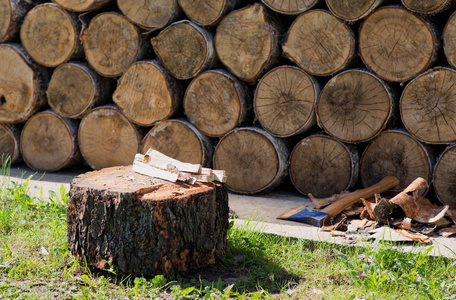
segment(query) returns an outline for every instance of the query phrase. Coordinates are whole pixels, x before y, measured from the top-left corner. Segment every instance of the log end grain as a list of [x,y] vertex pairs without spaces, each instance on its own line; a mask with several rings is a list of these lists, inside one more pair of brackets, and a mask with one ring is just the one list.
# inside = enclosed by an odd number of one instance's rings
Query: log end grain
[[456,13],[453,13],[448,19],[443,31],[443,46],[445,55],[449,64],[454,68],[456,67]]
[[4,42],[8,40],[11,34],[10,31],[12,30],[11,25],[12,27],[13,17],[13,12],[10,0],[0,0],[0,42]]
[[262,0],[263,3],[271,9],[279,13],[290,15],[296,15],[308,10],[317,5],[321,0],[293,0],[289,1],[273,0]]
[[438,198],[442,203],[446,205],[450,205],[450,210],[456,210],[456,175],[455,171],[456,165],[456,145],[451,145],[441,154],[439,159],[434,169],[433,179],[433,183],[436,194]]
[[147,0],[143,1],[129,0],[117,0],[117,5],[122,12],[129,20],[143,28],[151,30],[155,30],[163,28],[173,20],[179,13],[179,9],[177,0]]
[[2,165],[5,163],[13,165],[15,163],[21,158],[20,149],[20,131],[19,127],[11,125],[0,124],[0,161]]
[[180,6],[189,19],[201,26],[213,26],[217,24],[227,11],[231,8],[233,0],[177,0]]
[[381,4],[383,0],[364,0],[352,1],[330,0],[326,0],[326,3],[331,12],[336,16],[349,22],[354,22],[361,19],[365,17],[373,11],[377,7]]
[[432,15],[450,8],[450,7],[454,1],[450,0],[428,0],[424,1],[408,0],[402,0],[403,5],[408,9],[414,12],[424,14],[430,14]]
[[95,10],[101,8],[101,7],[106,5],[113,1],[114,0],[80,0],[76,1],[72,0],[51,0],[54,2],[58,4],[67,10],[78,12],[83,12]]

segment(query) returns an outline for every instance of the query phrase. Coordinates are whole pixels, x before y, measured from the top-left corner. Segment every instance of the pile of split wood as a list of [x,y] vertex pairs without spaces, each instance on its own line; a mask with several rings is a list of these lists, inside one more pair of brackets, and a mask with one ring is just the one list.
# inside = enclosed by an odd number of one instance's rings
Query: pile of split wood
[[136,154],[152,148],[181,161],[226,170],[228,177],[226,185],[232,191],[249,194],[266,191],[277,187],[287,175],[300,193],[324,197],[361,185],[368,187],[388,175],[396,176],[404,188],[419,176],[432,183],[439,200],[455,209],[456,173],[456,48],[456,7],[453,0],[395,1],[368,0],[364,1],[316,0],[303,1],[249,0],[169,0],[165,1],[97,0],[25,0],[0,0],[0,152],[10,154],[13,163],[21,158],[33,169],[50,172],[86,163],[94,169],[130,164]]

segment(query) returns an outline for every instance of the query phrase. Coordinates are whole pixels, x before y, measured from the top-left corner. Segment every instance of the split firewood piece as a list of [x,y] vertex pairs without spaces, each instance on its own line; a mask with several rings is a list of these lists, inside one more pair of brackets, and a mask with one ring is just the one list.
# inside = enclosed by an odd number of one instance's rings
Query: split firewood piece
[[347,216],[346,215],[342,215],[340,218],[340,220],[336,220],[336,222],[332,225],[326,225],[321,227],[322,230],[325,231],[331,231],[338,230],[347,218]]
[[227,181],[227,177],[226,172],[225,170],[212,170],[214,177],[215,175],[215,180],[220,182],[225,183]]
[[[376,221],[376,218],[374,213],[374,209],[376,205],[375,203],[372,203],[363,198],[360,199],[362,200],[364,207],[365,205],[365,210],[367,214],[372,220]],[[364,218],[367,216],[363,213],[361,213],[361,217],[365,217]]]
[[443,228],[438,231],[438,234],[444,237],[448,237],[454,234],[456,234],[456,225],[454,225],[452,226],[447,228]]
[[146,163],[160,167],[164,166],[165,169],[169,163],[174,166],[181,172],[198,173],[197,174],[201,173],[202,168],[201,164],[194,164],[182,162],[159,152],[155,150],[150,148],[144,156],[138,154],[135,156],[141,156],[145,158]]
[[149,165],[149,164],[134,160],[136,161],[133,163],[132,170],[138,173],[149,176],[166,180],[173,182],[176,182],[179,177],[179,173],[169,172],[171,171],[164,170],[160,168]]

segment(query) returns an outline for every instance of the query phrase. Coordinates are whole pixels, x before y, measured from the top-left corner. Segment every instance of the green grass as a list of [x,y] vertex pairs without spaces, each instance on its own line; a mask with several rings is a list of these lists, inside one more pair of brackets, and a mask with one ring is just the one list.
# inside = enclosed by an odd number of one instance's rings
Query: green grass
[[[62,187],[58,193],[51,193],[50,199],[29,196],[29,181],[3,183],[0,201],[0,299],[230,299],[353,299],[357,296],[366,299],[456,299],[456,262],[448,259],[431,257],[426,253],[415,254],[398,252],[388,243],[381,243],[364,248],[349,247],[343,248],[324,243],[312,243],[308,241],[264,234],[255,222],[251,221],[240,227],[230,227],[228,234],[228,252],[225,258],[214,265],[197,271],[187,272],[175,272],[166,276],[157,276],[153,278],[134,277],[116,272],[114,267],[109,270],[102,271],[91,269],[76,261],[67,249],[66,232],[66,208],[68,201],[67,191]],[[3,175],[8,176],[6,167],[2,169]]]

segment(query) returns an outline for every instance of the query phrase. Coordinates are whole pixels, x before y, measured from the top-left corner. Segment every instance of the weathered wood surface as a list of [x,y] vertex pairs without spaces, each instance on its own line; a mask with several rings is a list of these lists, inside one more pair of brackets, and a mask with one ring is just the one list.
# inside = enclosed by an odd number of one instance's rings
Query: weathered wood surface
[[203,267],[214,263],[226,253],[226,237],[228,226],[228,196],[222,185],[197,183],[193,186],[173,183],[132,172],[131,166],[109,168],[81,175],[72,180],[67,214],[68,234],[68,248],[81,261],[86,261],[88,265],[104,269],[109,268],[109,264],[116,266],[121,271],[127,273],[138,273],[144,276],[153,276],[159,274],[166,274],[174,270],[183,271]]
[[326,0],[326,3],[331,12],[336,16],[347,21],[351,23],[361,19],[365,17],[384,2],[384,0],[359,0],[355,1],[347,0]]
[[132,0],[117,0],[117,5],[122,12],[130,21],[147,30],[152,31],[163,28],[180,16],[181,11],[177,2],[177,0],[146,0],[142,1]]
[[226,13],[233,9],[236,4],[242,1],[238,0],[177,0],[180,6],[189,19],[201,26],[213,26],[217,25],[219,21],[223,18]]
[[456,145],[453,144],[446,148],[444,152],[440,156],[435,166],[433,176],[433,182],[435,191],[438,198],[443,204],[450,205],[450,210],[456,210],[456,175],[455,171],[456,167]]
[[454,1],[452,0],[401,0],[402,4],[408,9],[414,12],[424,14],[435,14],[442,11],[449,9],[454,3]]
[[21,127],[17,125],[0,124],[0,163],[4,164],[5,163],[12,165],[21,160],[20,143]]
[[102,7],[107,5],[113,2],[113,0],[76,0],[78,1],[72,0],[51,0],[54,2],[58,4],[62,7],[67,10],[78,12],[82,12],[91,11],[102,8]]
[[0,0],[0,43],[8,42],[16,38],[19,32],[24,18],[26,14],[32,7],[32,3],[24,1],[12,0]]
[[456,13],[453,13],[448,19],[446,24],[443,30],[443,47],[445,55],[446,58],[449,64],[454,68],[456,67]]
[[323,0],[292,0],[288,1],[278,0],[262,0],[263,3],[271,9],[279,13],[291,15],[296,15],[308,10],[319,4]]

